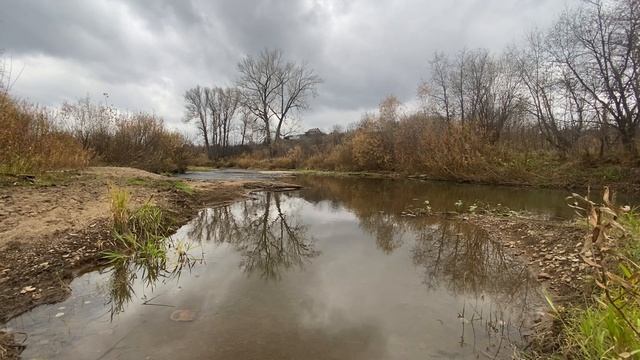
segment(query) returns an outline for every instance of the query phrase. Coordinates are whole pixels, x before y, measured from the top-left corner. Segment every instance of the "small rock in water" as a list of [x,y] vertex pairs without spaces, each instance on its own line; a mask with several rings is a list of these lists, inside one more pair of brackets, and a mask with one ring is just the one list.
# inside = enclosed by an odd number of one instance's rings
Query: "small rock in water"
[[194,320],[195,318],[196,313],[194,311],[187,309],[178,309],[180,310],[176,310],[171,313],[170,318],[172,321],[181,322],[189,322]]

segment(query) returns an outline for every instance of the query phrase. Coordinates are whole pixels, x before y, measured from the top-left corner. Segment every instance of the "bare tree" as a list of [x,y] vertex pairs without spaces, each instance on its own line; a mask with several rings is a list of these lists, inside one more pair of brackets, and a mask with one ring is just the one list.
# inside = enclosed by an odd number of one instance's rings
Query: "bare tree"
[[214,87],[210,88],[204,88],[205,104],[209,116],[208,125],[210,133],[209,137],[212,148],[212,156],[218,156],[221,149],[223,152],[230,145],[229,138],[232,127],[232,122],[239,105],[239,91],[235,88],[225,88]]
[[214,155],[214,146],[217,150],[217,146],[219,142],[218,133],[218,129],[220,125],[220,114],[219,103],[217,97],[217,89],[213,88],[205,87],[203,89],[205,101],[205,106],[208,113],[209,119],[209,130],[210,134],[209,136],[211,147],[211,157],[215,156]]
[[471,123],[478,129],[492,142],[498,141],[504,130],[515,123],[522,111],[522,106],[519,91],[519,78],[513,60],[506,54],[499,58],[495,58],[485,48],[476,50],[460,52],[452,63],[444,54],[436,54],[431,64],[431,82],[428,86],[429,95],[433,104],[431,108],[437,115],[446,118],[448,123],[455,119],[463,123]]
[[638,156],[635,139],[640,121],[640,112],[638,108],[640,101],[640,82],[639,78],[640,64],[639,48],[640,16],[640,2],[636,0],[616,0],[606,3],[601,0],[588,0],[586,6],[575,12],[567,12],[562,15],[550,35],[554,59],[564,67],[592,100],[596,107],[602,109],[611,120],[610,125],[617,130],[624,148],[631,156]]
[[[276,142],[283,136],[283,126],[292,117],[292,113],[298,110],[302,110],[308,107],[308,98],[315,94],[315,88],[322,81],[305,63],[299,64],[284,61],[281,50],[264,50],[256,57],[249,56],[243,59],[238,65],[240,76],[238,83],[241,105],[246,108],[262,122],[265,135],[264,142],[270,145],[272,141]],[[275,129],[275,135],[272,139],[272,117],[276,118]]]
[[105,104],[93,103],[91,99],[88,95],[74,103],[64,102],[59,113],[59,118],[66,127],[80,143],[84,149],[94,149],[96,154],[102,154],[106,152],[111,134],[115,125],[116,111]]
[[484,113],[479,117],[481,126],[491,142],[497,142],[502,136],[503,132],[507,131],[521,119],[524,112],[524,102],[520,93],[520,79],[518,75],[516,62],[509,52],[505,52],[499,59],[494,60],[490,83],[489,93],[484,106]]
[[544,35],[539,32],[531,32],[527,38],[527,46],[520,51],[517,56],[519,71],[526,94],[526,112],[536,119],[539,128],[546,141],[554,147],[564,156],[571,147],[579,135],[584,125],[583,106],[576,108],[572,105],[574,99],[582,106],[575,88],[553,61],[545,43]]
[[264,141],[266,145],[271,145],[271,121],[272,113],[270,107],[276,98],[279,91],[285,79],[280,74],[283,63],[281,50],[264,50],[257,56],[248,56],[241,60],[238,66],[240,77],[236,83],[241,94],[240,99],[241,104],[258,118],[262,122],[265,135]]
[[253,125],[257,120],[253,114],[249,111],[244,108],[241,108],[240,113],[240,134],[241,138],[240,145],[245,145],[246,139],[252,140],[253,134]]
[[209,135],[211,126],[209,122],[208,113],[208,104],[207,97],[208,91],[199,85],[186,91],[184,96],[185,102],[185,112],[184,121],[188,123],[189,122],[195,121],[203,139],[208,156],[211,157],[211,145]]
[[235,115],[239,105],[240,97],[239,91],[235,88],[217,88],[220,118],[220,129],[221,137],[220,144],[223,148],[227,148],[229,145],[229,135],[231,131],[232,121]]
[[430,95],[434,100],[434,111],[440,116],[441,116],[449,123],[451,122],[452,114],[451,104],[450,102],[451,92],[450,88],[452,84],[451,77],[451,67],[449,58],[443,53],[436,52],[430,64],[431,68],[431,86],[428,87],[430,91]]
[[458,115],[462,123],[464,123],[466,119],[465,96],[465,72],[466,66],[467,51],[468,50],[464,49],[459,52],[456,58],[455,64],[450,75],[455,96],[456,96],[458,105]]
[[308,97],[316,95],[316,86],[321,83],[321,79],[304,63],[300,64],[288,63],[282,67],[278,73],[280,85],[274,102],[270,106],[271,111],[273,112],[277,122],[275,134],[275,142],[277,143],[281,137],[283,124],[289,119],[294,111],[299,111],[308,108]]

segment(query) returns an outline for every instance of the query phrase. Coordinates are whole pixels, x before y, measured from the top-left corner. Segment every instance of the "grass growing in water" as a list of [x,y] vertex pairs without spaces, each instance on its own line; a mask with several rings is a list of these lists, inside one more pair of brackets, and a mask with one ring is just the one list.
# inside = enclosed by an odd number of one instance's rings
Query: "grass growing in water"
[[117,262],[132,258],[141,259],[156,259],[161,261],[166,258],[166,238],[170,229],[170,220],[159,207],[148,202],[133,211],[130,207],[130,195],[126,190],[112,185],[110,192],[111,198],[111,208],[114,226],[113,231],[115,250],[106,251],[102,256],[110,262]]
[[[113,185],[110,190],[111,198],[111,206],[114,224],[113,231],[113,250],[103,252],[103,258],[111,264],[110,270],[111,274],[109,299],[111,318],[124,310],[126,304],[132,300],[134,292],[132,283],[139,277],[147,287],[153,286],[160,278],[179,277],[181,271],[185,268],[191,269],[197,260],[189,254],[190,244],[182,241],[174,242],[168,236],[171,230],[172,221],[161,208],[148,202],[135,209],[130,206],[130,194],[124,189]],[[175,257],[168,253],[171,248],[175,248]],[[173,186],[179,182],[172,182]]]

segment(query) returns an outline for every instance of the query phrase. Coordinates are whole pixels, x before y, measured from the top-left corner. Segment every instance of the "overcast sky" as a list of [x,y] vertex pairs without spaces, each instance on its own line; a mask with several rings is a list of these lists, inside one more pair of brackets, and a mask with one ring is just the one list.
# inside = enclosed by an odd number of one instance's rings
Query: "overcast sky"
[[103,93],[108,93],[110,104],[126,110],[154,112],[164,117],[171,127],[182,128],[182,95],[186,89],[197,84],[211,86],[231,85],[236,77],[236,63],[247,54],[254,54],[265,48],[281,48],[288,59],[307,61],[324,80],[310,110],[302,115],[302,128],[317,127],[329,130],[333,124],[346,124],[358,120],[362,112],[375,108],[384,96],[392,94],[407,102],[414,101],[418,82],[427,76],[428,62],[435,50],[454,52],[462,48],[484,47],[497,51],[521,38],[528,29],[548,26],[557,14],[576,0],[406,0],[384,1],[360,0],[221,0],[215,1],[125,0],[0,0],[0,46],[16,80],[12,90],[13,94],[44,105],[56,106],[65,100],[74,100],[87,94],[103,102]]

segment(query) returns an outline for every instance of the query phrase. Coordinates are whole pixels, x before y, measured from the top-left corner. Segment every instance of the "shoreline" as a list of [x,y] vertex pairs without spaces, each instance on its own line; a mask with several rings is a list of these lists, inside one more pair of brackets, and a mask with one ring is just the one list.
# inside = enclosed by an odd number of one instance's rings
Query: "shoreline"
[[263,168],[255,167],[205,167],[199,166],[187,168],[186,173],[197,173],[220,170],[235,170],[268,171],[289,173],[294,176],[301,175],[365,178],[378,179],[403,179],[421,181],[443,182],[461,184],[530,188],[551,189],[564,189],[570,191],[585,191],[589,188],[599,190],[607,186],[630,195],[640,196],[640,183],[609,181],[605,179],[592,180],[587,177],[581,177],[563,182],[556,181],[548,182],[526,182],[506,179],[505,181],[492,181],[477,179],[444,178],[421,173],[411,174],[399,172],[375,171],[344,171],[305,169]]

